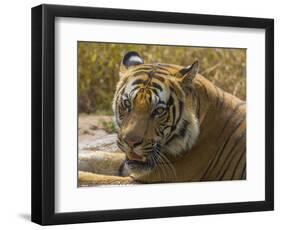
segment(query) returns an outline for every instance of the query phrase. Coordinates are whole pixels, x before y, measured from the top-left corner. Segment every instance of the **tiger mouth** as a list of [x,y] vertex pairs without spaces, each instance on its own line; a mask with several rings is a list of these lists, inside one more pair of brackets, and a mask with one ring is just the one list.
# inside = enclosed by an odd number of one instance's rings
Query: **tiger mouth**
[[152,170],[155,166],[155,165],[150,159],[146,159],[145,161],[134,160],[130,159],[126,156],[125,164],[131,169],[146,170],[146,171],[148,170]]
[[154,156],[152,155],[157,155],[157,151],[159,151],[160,147],[159,143],[155,143],[152,148],[150,153],[145,154],[145,156],[141,156],[136,153],[131,149],[129,151],[123,148],[122,143],[120,140],[116,142],[118,143],[117,144],[122,151],[124,151],[125,155],[126,155],[125,162],[124,162],[127,167],[132,170],[151,171],[156,165],[157,164],[155,160],[153,160]]
[[127,158],[126,159],[126,163],[129,165],[136,165],[143,166],[147,165],[147,162],[144,162],[136,160],[131,160]]
[[128,153],[127,152],[127,157],[131,160],[139,161],[141,162],[145,162],[147,158],[148,157],[142,156],[141,156],[136,153],[132,150]]

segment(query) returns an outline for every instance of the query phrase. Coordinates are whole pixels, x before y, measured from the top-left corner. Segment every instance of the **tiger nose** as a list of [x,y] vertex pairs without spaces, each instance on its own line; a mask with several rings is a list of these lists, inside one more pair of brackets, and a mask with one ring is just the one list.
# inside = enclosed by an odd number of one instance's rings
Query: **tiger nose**
[[125,135],[124,140],[130,147],[135,147],[136,145],[141,143],[142,141],[142,137],[136,136],[126,136]]

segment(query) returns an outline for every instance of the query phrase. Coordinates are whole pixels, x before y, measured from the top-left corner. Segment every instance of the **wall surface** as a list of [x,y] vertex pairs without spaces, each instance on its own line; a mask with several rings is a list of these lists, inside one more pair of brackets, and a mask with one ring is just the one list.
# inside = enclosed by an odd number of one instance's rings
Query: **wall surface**
[[[43,3],[39,1],[11,1],[2,1],[0,19],[1,26],[0,73],[1,78],[0,89],[0,102],[1,107],[0,120],[1,165],[0,170],[1,185],[0,200],[0,223],[1,229],[17,228],[22,229],[38,229],[39,226],[30,222],[30,188],[31,184],[30,175],[30,151],[30,126],[31,122],[30,113],[31,108],[30,77],[30,23],[31,19],[30,12],[30,7]],[[281,107],[279,102],[281,90],[277,90],[280,86],[280,66],[276,64],[275,71],[275,121],[275,207],[275,212],[267,212],[189,217],[116,222],[92,224],[79,224],[67,226],[68,229],[91,229],[95,228],[104,229],[170,229],[176,227],[194,229],[275,229],[281,221],[281,204],[280,200],[281,180],[280,154],[281,148],[280,133],[281,125],[280,121]],[[44,3],[93,6],[103,7],[182,12],[242,16],[275,18],[275,64],[280,60],[281,49],[280,44],[280,7],[277,1],[249,1],[241,0],[229,1],[209,0],[183,1],[178,0],[168,1],[153,1],[149,0],[135,1],[126,0],[121,1],[107,0],[88,1],[84,0],[57,0]],[[55,229],[64,229],[66,226],[56,226]]]

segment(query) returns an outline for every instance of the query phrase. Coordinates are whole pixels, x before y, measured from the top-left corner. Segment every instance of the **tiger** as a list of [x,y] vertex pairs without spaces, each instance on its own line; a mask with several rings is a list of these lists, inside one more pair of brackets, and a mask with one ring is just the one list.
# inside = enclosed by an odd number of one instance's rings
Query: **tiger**
[[154,64],[145,64],[143,59],[136,51],[130,51],[124,55],[120,66],[119,79],[113,100],[114,119],[117,129],[117,145],[123,153],[113,153],[104,158],[106,162],[110,161],[114,166],[116,170],[110,175],[99,174],[99,170],[95,168],[95,173],[79,171],[79,179],[80,183],[107,184],[167,183],[175,182],[221,181],[228,180],[246,180],[246,102],[223,90],[216,86],[199,73],[199,63],[196,59],[191,65],[184,67],[178,65],[158,63]]

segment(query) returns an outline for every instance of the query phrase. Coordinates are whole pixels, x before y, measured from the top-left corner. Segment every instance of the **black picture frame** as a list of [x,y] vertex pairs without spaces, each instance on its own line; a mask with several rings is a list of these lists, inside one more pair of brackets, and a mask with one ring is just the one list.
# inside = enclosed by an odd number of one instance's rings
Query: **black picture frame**
[[[259,211],[274,210],[274,204],[274,19],[269,19],[225,16],[147,11],[101,8],[54,5],[42,5],[32,8],[32,210],[32,221],[42,225],[63,224],[106,221],[184,216]],[[96,211],[64,213],[55,213],[55,100],[55,49],[54,44],[55,30],[55,17],[64,17],[98,19],[118,20],[146,22],[202,25],[265,29],[265,60],[266,120],[265,177],[265,201],[260,201],[196,205],[165,207]]]

